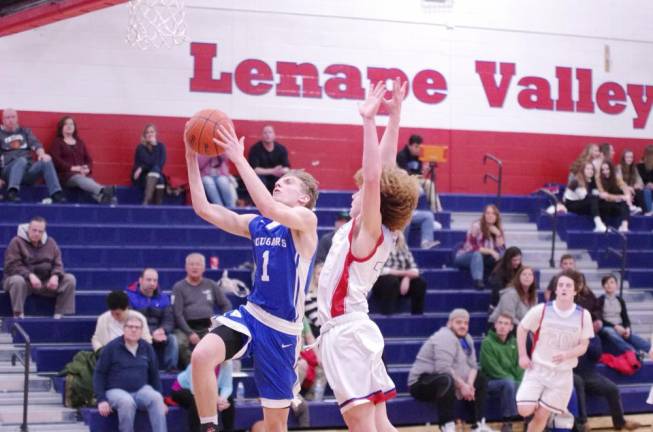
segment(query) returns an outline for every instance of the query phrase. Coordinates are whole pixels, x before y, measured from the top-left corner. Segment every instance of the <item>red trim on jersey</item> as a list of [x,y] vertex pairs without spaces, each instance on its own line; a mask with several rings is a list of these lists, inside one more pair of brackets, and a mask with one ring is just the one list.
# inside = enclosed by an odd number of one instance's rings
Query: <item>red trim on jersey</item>
[[358,258],[354,256],[351,250],[351,246],[355,224],[355,220],[354,218],[348,237],[350,246],[347,255],[343,264],[343,269],[340,278],[332,296],[331,307],[330,313],[332,318],[334,318],[345,313],[345,301],[348,291],[349,271],[350,267],[353,262],[364,262],[369,260],[375,254],[379,247],[383,242],[384,238],[383,230],[372,252],[366,257],[362,258]]

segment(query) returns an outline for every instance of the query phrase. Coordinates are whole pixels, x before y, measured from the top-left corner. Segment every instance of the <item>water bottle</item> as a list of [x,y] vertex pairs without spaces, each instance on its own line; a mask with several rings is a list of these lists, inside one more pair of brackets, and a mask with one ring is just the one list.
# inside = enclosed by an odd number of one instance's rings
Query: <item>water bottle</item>
[[324,379],[320,378],[317,378],[315,382],[313,390],[314,394],[314,400],[317,401],[322,401],[324,397],[325,389],[325,384]]
[[239,401],[243,401],[245,398],[245,387],[243,382],[241,381],[238,382],[236,393],[236,400]]

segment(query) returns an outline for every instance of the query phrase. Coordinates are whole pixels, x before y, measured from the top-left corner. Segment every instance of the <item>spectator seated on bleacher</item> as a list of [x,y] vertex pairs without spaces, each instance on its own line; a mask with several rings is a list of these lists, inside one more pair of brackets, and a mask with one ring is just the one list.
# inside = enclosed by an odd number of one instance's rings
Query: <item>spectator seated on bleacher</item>
[[489,322],[494,324],[501,315],[508,315],[512,317],[514,326],[518,325],[521,320],[531,308],[537,304],[537,286],[534,271],[531,267],[523,266],[517,272],[510,284],[503,290],[501,291],[499,303],[492,312],[489,318]]
[[420,246],[423,249],[430,249],[440,244],[440,242],[433,239],[433,235],[435,224],[435,219],[432,211],[415,209],[412,214],[410,223],[406,227],[404,231],[404,235],[406,239],[410,239],[410,231],[413,226],[419,226],[421,235]]
[[132,171],[132,183],[144,190],[143,204],[161,204],[165,193],[166,180],[163,171],[167,157],[165,145],[157,140],[157,132],[156,127],[152,124],[147,124],[144,129],[141,136],[141,141],[135,150],[134,165]]
[[646,145],[641,162],[637,164],[637,169],[640,177],[641,177],[644,189],[644,198],[648,201],[646,205],[648,209],[647,216],[653,215],[653,145]]
[[142,322],[143,326],[141,334],[143,339],[148,343],[152,343],[152,338],[147,323],[147,319],[139,312],[128,309],[129,303],[129,299],[126,293],[122,291],[113,291],[107,295],[106,299],[108,310],[99,316],[96,323],[96,328],[91,340],[93,350],[97,351],[116,338],[123,335],[124,327],[128,319],[133,317],[137,318]]
[[399,231],[395,249],[391,251],[380,275],[372,287],[372,294],[380,304],[381,314],[390,315],[396,312],[400,297],[410,297],[411,303],[411,314],[418,315],[423,314],[426,289],[427,285],[425,280],[420,276],[419,269],[402,233]]
[[93,199],[99,203],[111,204],[115,194],[115,186],[104,186],[98,183],[91,177],[93,162],[83,140],[79,137],[75,121],[71,116],[65,116],[58,121],[57,128],[57,134],[50,149],[51,156],[57,171],[61,184],[71,188],[78,188],[91,195]]
[[617,294],[617,280],[615,276],[611,275],[607,275],[602,278],[602,285],[605,293],[598,298],[598,306],[602,312],[602,321],[603,325],[599,333],[606,347],[611,347],[613,352],[622,353],[628,351],[633,351],[637,353],[639,357],[643,359],[651,349],[651,343],[638,335],[632,333],[631,324],[625,302],[622,297]]
[[596,184],[595,167],[590,161],[586,161],[585,164],[580,167],[578,172],[572,172],[570,175],[570,180],[565,190],[563,198],[566,209],[570,212],[581,215],[587,215],[592,217],[595,225],[594,232],[605,232],[607,228],[600,216],[599,209],[599,191]]
[[228,157],[224,153],[217,156],[206,156],[198,155],[198,164],[207,199],[213,204],[215,204],[230,208],[235,207],[237,196],[237,182],[234,177],[230,174]]
[[[30,129],[19,126],[17,110],[8,108],[3,111],[0,129],[0,176],[7,184],[7,193],[6,200],[10,202],[20,201],[19,191],[21,184],[32,184],[42,175],[52,202],[59,203],[66,201],[63,195],[62,191],[51,156],[44,151],[43,146],[35,136]],[[32,152],[36,153],[37,159],[35,163],[32,158]]]
[[643,212],[647,214],[652,211],[653,189],[645,187],[636,165],[634,158],[634,151],[627,149],[623,152],[620,164],[615,167],[617,177],[622,180],[632,200],[631,205],[631,213],[638,213]]
[[420,349],[408,375],[408,384],[410,393],[414,398],[423,401],[436,402],[440,430],[444,432],[456,432],[454,404],[456,400],[462,400],[470,416],[474,431],[479,432],[492,431],[484,422],[487,387],[487,378],[478,368],[473,340],[468,331],[470,315],[465,309],[454,309],[450,314],[447,324],[429,337]]
[[272,193],[277,180],[289,171],[290,167],[287,149],[281,144],[275,141],[275,132],[273,126],[267,125],[263,127],[261,140],[257,142],[249,149],[248,158],[249,163],[254,170],[266,186],[268,190]]
[[[222,427],[221,432],[230,432],[234,431],[235,409],[233,394],[233,365],[231,360],[227,360],[218,367],[216,367],[217,405],[219,419],[218,424]],[[184,408],[188,411],[188,432],[201,432],[200,420],[194,398],[192,382],[192,369],[190,363],[183,371],[178,374],[176,380],[172,383],[170,398],[174,404],[178,405]],[[170,401],[167,397],[165,401]]]
[[476,288],[481,289],[484,287],[484,281],[493,269],[505,250],[505,239],[498,208],[494,205],[487,205],[484,210],[483,214],[479,220],[474,222],[467,233],[465,240],[463,244],[456,253],[454,262],[457,267],[469,269]]
[[167,432],[166,415],[168,410],[163,400],[161,382],[155,352],[151,345],[141,338],[145,326],[139,318],[132,316],[126,319],[124,326],[124,334],[112,340],[102,349],[94,371],[93,385],[100,414],[106,417],[115,411],[118,416],[119,432],[133,432],[136,409],[147,410],[151,428],[153,432]]
[[498,262],[497,262],[488,279],[488,284],[491,289],[491,296],[490,305],[495,306],[498,304],[501,290],[505,289],[512,281],[515,275],[520,269],[522,266],[522,251],[517,247],[512,246],[506,249],[505,253]]
[[178,343],[174,333],[174,315],[170,298],[167,294],[163,293],[158,284],[158,272],[151,268],[145,268],[138,281],[128,286],[126,292],[128,296],[131,309],[139,312],[145,316],[152,337],[152,341],[161,369],[168,370],[178,369]]
[[480,362],[481,370],[488,379],[488,396],[499,398],[501,414],[503,424],[500,432],[512,432],[512,422],[518,415],[516,403],[516,391],[523,377],[524,370],[519,367],[516,340],[513,334],[514,324],[514,317],[506,313],[501,313],[494,321],[494,329],[490,329],[487,336],[483,339],[480,350]]
[[593,395],[605,398],[608,403],[609,411],[611,416],[614,429],[619,430],[635,430],[643,425],[633,421],[629,421],[624,418],[624,413],[619,389],[615,383],[596,370],[596,366],[602,353],[602,346],[600,338],[595,337],[590,340],[588,348],[585,354],[578,359],[578,364],[574,369],[574,387],[577,395],[579,416],[576,418],[577,430],[586,432],[590,430],[587,420],[587,412],[586,403],[587,395]]
[[[560,257],[559,264],[560,271],[558,275],[565,271],[570,270],[576,270],[575,258],[570,254],[564,254]],[[543,294],[545,301],[553,300],[557,282],[557,277],[553,276],[551,279],[546,289]]]
[[5,251],[3,288],[10,296],[13,313],[15,317],[23,318],[25,301],[28,296],[33,294],[48,297],[56,297],[54,312],[54,318],[60,318],[64,315],[70,315],[75,313],[75,302],[76,280],[73,274],[65,273],[61,256],[61,252],[55,240],[46,234],[46,222],[44,218],[36,216],[32,218],[28,224],[22,224],[18,226],[17,234],[10,242]]
[[437,212],[442,211],[442,207],[436,191],[435,184],[426,176],[431,166],[423,164],[420,158],[420,149],[424,139],[419,135],[414,134],[409,137],[409,140],[405,147],[397,153],[396,162],[398,167],[403,169],[410,174],[418,177],[421,190],[420,194],[426,194],[427,203],[431,212]]
[[600,171],[597,176],[597,187],[599,191],[599,212],[602,218],[611,217],[617,217],[619,221],[619,232],[628,232],[628,222],[630,211],[628,205],[630,198],[627,188],[623,181],[617,177],[614,167],[610,161],[604,161],[601,165]]
[[337,214],[335,219],[334,226],[333,230],[323,235],[319,240],[316,253],[315,260],[315,264],[323,263],[325,260],[332,243],[333,237],[336,231],[342,226],[348,222],[351,218],[348,211],[342,211]]
[[211,318],[214,314],[213,305],[218,307],[221,313],[229,311],[232,307],[219,285],[214,281],[203,277],[205,269],[205,257],[198,253],[190,253],[185,260],[186,278],[175,283],[172,289],[172,298],[176,329],[175,334],[179,348],[179,365],[181,369],[185,368],[190,360],[190,354],[192,349],[208,331],[212,324]]

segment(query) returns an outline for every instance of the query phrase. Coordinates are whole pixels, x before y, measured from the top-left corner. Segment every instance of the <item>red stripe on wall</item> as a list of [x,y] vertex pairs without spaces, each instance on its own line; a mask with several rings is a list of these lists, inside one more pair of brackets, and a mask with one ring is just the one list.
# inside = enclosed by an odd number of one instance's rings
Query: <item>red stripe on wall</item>
[[[400,135],[400,148],[414,132],[423,136],[425,143],[449,146],[448,161],[438,166],[437,173],[438,189],[442,192],[492,193],[496,190],[493,184],[483,185],[483,174],[487,171],[494,174],[496,170],[492,164],[483,165],[482,158],[485,153],[491,153],[504,161],[504,192],[514,194],[530,193],[548,182],[565,182],[570,165],[587,143],[607,142],[615,145],[618,157],[625,148],[633,149],[638,160],[642,154],[644,146],[653,141],[644,139],[505,132],[453,130],[418,128],[402,128]],[[245,136],[247,149],[259,139],[262,127],[267,124],[275,125],[277,140],[288,148],[292,167],[305,169],[315,175],[323,189],[354,189],[353,175],[360,166],[362,151],[362,128],[358,125],[313,124],[314,123],[234,120],[238,134]],[[87,144],[95,163],[95,175],[101,183],[128,184],[135,149],[145,123],[154,123],[159,131],[159,139],[167,145],[168,159],[165,170],[166,174],[185,178],[186,174],[182,137],[182,133],[186,118],[136,115],[73,114],[81,136]],[[36,135],[48,148],[55,135],[56,123],[64,113],[34,112],[19,112],[21,125],[32,128]]]

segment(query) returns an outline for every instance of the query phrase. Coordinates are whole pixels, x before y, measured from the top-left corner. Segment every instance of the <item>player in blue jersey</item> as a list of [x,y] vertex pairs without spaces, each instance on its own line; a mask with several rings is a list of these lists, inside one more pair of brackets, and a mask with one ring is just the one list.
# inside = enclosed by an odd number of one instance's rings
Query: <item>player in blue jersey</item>
[[207,200],[200,176],[196,153],[186,144],[186,157],[193,208],[200,217],[229,233],[251,239],[256,269],[252,292],[248,298],[247,304],[216,319],[217,325],[201,340],[192,353],[192,383],[203,432],[217,431],[217,398],[214,368],[223,361],[250,355],[254,357],[254,376],[264,413],[264,421],[267,432],[287,431],[288,408],[299,386],[294,368],[301,348],[300,341],[304,311],[304,296],[309,284],[317,242],[317,218],[313,210],[317,197],[317,182],[309,173],[293,169],[278,180],[271,195],[244,156],[244,138],[238,139],[233,129],[221,128],[221,140],[216,140],[237,169],[261,216],[253,214],[238,214],[222,206],[210,204]]

